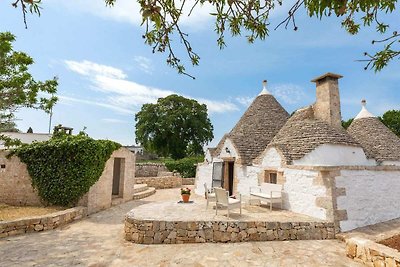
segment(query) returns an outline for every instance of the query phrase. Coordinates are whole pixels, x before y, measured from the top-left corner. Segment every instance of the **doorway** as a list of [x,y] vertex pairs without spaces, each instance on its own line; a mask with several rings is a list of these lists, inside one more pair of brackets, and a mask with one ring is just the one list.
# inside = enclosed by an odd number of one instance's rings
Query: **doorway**
[[113,196],[119,196],[121,191],[120,189],[121,181],[121,165],[122,159],[120,158],[114,158],[113,174],[112,193]]
[[234,175],[234,161],[225,161],[224,164],[224,175],[223,184],[223,188],[228,191],[230,196],[233,195],[233,191]]

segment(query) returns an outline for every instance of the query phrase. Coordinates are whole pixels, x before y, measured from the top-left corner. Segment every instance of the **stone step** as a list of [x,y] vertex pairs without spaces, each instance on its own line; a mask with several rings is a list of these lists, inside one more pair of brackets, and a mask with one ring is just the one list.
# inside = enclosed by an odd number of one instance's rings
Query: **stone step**
[[148,188],[147,184],[135,184],[134,187],[133,193],[135,194],[141,192],[146,191]]
[[152,195],[156,193],[156,189],[152,187],[148,187],[148,189],[144,191],[137,193],[136,192],[133,196],[133,200],[137,200],[140,199],[145,198]]
[[113,195],[112,202],[112,206],[119,205],[123,203],[123,201],[124,203],[123,198],[119,197],[114,197]]

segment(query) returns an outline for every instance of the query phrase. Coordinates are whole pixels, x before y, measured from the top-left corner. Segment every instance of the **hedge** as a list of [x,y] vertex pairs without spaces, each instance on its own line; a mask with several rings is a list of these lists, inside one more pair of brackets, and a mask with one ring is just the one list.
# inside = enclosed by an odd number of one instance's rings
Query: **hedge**
[[165,161],[165,164],[168,170],[172,172],[172,171],[176,171],[180,173],[182,177],[186,178],[190,178],[195,177],[196,173],[196,164],[203,161],[205,159],[201,156],[197,157],[191,157],[185,158],[178,160],[169,160]]
[[83,195],[89,191],[90,187],[96,183],[104,170],[106,161],[110,158],[111,154],[121,146],[120,144],[106,140],[95,140],[84,135],[76,136],[64,136],[51,139],[45,142],[37,142],[17,148],[12,154],[18,156],[22,162],[26,163],[28,171],[32,179],[32,186],[38,190],[39,196],[46,202],[51,205],[72,206],[76,204]]

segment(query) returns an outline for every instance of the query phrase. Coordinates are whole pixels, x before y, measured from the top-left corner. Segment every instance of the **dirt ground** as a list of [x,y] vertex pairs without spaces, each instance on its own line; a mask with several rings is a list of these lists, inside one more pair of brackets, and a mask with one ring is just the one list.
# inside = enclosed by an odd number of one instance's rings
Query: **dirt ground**
[[0,203],[0,221],[5,221],[18,219],[26,217],[38,216],[42,215],[59,211],[64,209],[66,208],[58,207],[38,207],[22,206],[24,207],[11,206],[4,204]]
[[392,237],[388,239],[379,242],[379,243],[397,250],[400,251],[400,235],[399,235]]

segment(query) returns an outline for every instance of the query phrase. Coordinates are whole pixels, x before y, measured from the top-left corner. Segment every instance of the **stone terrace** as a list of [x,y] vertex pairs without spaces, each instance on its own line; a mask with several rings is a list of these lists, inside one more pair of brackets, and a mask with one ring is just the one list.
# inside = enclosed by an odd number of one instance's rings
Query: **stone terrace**
[[214,203],[210,203],[209,207],[206,211],[206,200],[202,197],[192,194],[191,199],[195,203],[177,203],[180,199],[179,189],[169,191],[165,198],[143,205],[132,210],[127,215],[125,221],[125,239],[134,243],[153,244],[223,242],[235,242],[285,240],[318,240],[335,238],[335,231],[333,223],[284,210],[275,209],[271,212],[268,208],[245,204],[250,201],[248,198],[242,199],[242,216],[239,215],[239,209],[232,210],[228,219],[226,210],[220,210],[216,216],[213,207]]
[[330,266],[363,266],[345,256],[345,244],[336,240],[281,241],[231,243],[223,244],[219,243],[160,245],[151,246],[127,242],[123,238],[123,218],[127,212],[142,205],[146,205],[154,201],[166,200],[173,196],[175,197],[177,189],[164,189],[145,199],[127,202],[103,211],[91,215],[84,219],[54,230],[4,238],[0,238],[0,266],[33,266],[37,267],[58,266],[173,266],[244,266],[305,266],[309,267]]

